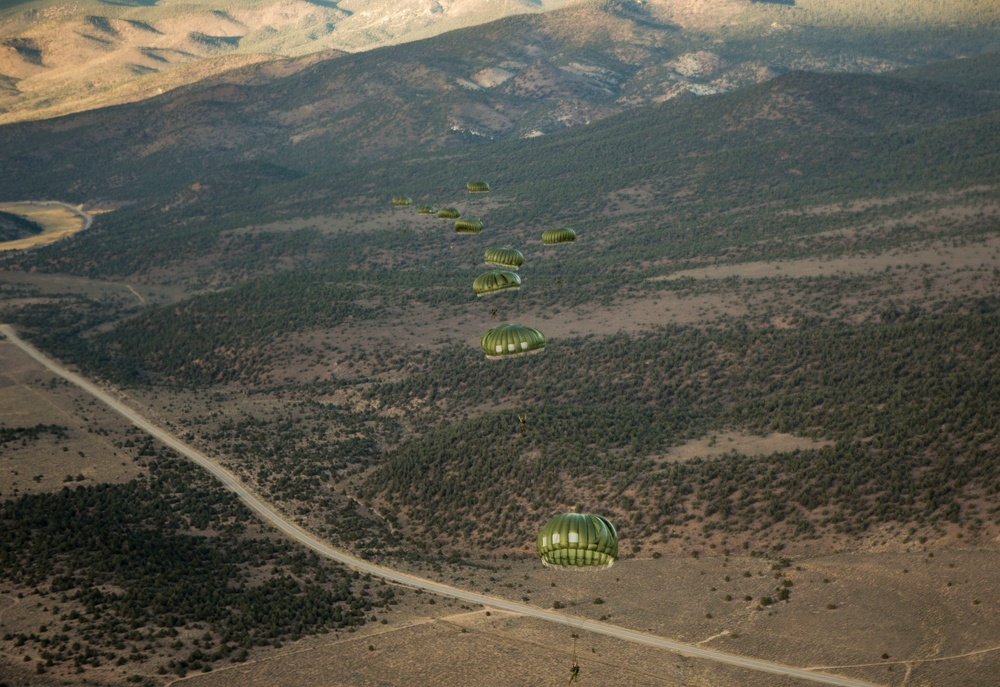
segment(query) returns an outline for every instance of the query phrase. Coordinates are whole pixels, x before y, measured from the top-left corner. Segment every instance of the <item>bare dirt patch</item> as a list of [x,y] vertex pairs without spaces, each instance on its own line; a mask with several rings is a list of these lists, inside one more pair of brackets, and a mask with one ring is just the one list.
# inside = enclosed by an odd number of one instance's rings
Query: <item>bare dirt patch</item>
[[752,686],[792,686],[794,681],[723,667],[719,668],[662,651],[503,612],[482,610],[447,616],[380,633],[337,640],[317,640],[297,655],[277,656],[267,661],[187,679],[191,687],[210,687],[240,683],[250,687],[277,685],[437,685],[443,687],[475,685],[563,685],[569,677],[574,647],[573,634],[577,634],[576,649],[580,670],[579,683],[614,686],[706,684],[700,675],[717,674],[711,683],[719,687]]
[[813,258],[798,260],[782,260],[720,265],[680,271],[653,280],[672,280],[684,278],[709,279],[723,279],[729,277],[740,277],[746,279],[768,278],[777,276],[794,277],[809,277],[854,274],[874,274],[889,268],[948,265],[954,271],[996,266],[1000,253],[1000,237],[992,237],[981,242],[957,245],[952,241],[940,241],[926,247],[903,250],[894,250],[878,255],[858,255],[827,259]]
[[727,432],[691,441],[672,449],[661,456],[653,458],[663,462],[681,462],[699,458],[715,458],[733,452],[747,456],[767,455],[772,453],[814,449],[834,443],[830,441],[820,441],[805,437],[799,437],[784,433],[773,433],[766,436],[756,436],[733,432]]

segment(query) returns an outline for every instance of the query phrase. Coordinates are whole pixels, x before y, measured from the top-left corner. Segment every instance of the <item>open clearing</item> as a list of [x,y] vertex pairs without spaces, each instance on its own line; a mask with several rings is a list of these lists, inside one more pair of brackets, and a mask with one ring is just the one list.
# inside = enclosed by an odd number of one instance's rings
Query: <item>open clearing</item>
[[711,266],[680,271],[651,280],[674,280],[683,278],[710,279],[722,279],[730,277],[740,277],[746,279],[768,278],[777,276],[794,277],[809,277],[854,274],[873,274],[892,268],[916,268],[923,265],[936,266],[947,263],[951,269],[957,271],[996,266],[1000,260],[1000,238],[993,237],[981,242],[969,242],[956,245],[954,241],[941,241],[922,248],[903,250],[893,250],[879,255],[857,255],[826,259],[811,258],[807,259],[753,262]]
[[[183,682],[190,687],[221,687],[238,683],[247,687],[265,687],[289,685],[322,685],[326,687],[344,687],[360,685],[434,685],[442,687],[461,687],[467,685],[565,685],[573,657],[573,631],[535,619],[497,611],[477,611],[457,614],[381,632],[333,641],[321,638],[299,642],[292,651],[250,664],[191,677]],[[581,669],[578,684],[611,687],[705,685],[720,687],[790,687],[798,682],[777,676],[756,675],[729,667],[719,667],[584,631],[577,631],[576,650]]]
[[27,249],[55,242],[90,227],[92,218],[81,209],[67,204],[51,201],[26,201],[23,202],[0,203],[0,211],[22,216],[42,226],[43,232],[36,235],[6,242],[0,243],[0,251]]
[[38,425],[54,425],[64,429],[65,437],[49,433],[3,445],[0,449],[0,496],[7,497],[30,493],[52,492],[67,486],[127,481],[139,475],[139,468],[114,445],[114,441],[122,439],[131,427],[103,405],[45,370],[12,344],[0,340],[0,428],[29,428]]
[[716,458],[732,452],[750,456],[766,455],[777,452],[816,449],[834,443],[830,441],[822,441],[781,433],[774,433],[764,436],[756,436],[733,432],[726,432],[690,441],[671,449],[661,456],[652,458],[664,462],[681,462],[699,458]]

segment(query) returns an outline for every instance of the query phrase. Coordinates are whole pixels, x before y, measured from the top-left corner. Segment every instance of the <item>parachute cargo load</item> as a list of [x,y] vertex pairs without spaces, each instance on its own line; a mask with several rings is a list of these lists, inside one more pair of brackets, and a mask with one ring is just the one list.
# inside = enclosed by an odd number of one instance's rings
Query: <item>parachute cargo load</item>
[[484,258],[486,264],[513,270],[519,269],[524,263],[524,256],[520,251],[510,248],[490,248],[485,251]]
[[496,270],[491,270],[480,275],[473,281],[473,289],[477,296],[482,296],[497,293],[506,290],[516,290],[520,288],[521,284],[521,279],[516,273],[508,271]]
[[614,525],[603,516],[591,514],[569,513],[553,517],[542,528],[537,539],[537,549],[543,565],[550,567],[593,569],[608,568],[612,566],[618,555],[618,536]]
[[481,338],[481,347],[488,359],[499,359],[504,357],[534,352],[542,350],[545,345],[545,337],[539,330],[526,326],[514,324],[502,324],[487,331]]

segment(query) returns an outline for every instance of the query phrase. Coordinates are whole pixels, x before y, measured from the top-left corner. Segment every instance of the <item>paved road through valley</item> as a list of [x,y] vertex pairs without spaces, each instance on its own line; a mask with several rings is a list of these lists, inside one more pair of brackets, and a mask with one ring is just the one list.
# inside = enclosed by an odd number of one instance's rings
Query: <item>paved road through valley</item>
[[354,569],[397,583],[465,601],[569,626],[576,630],[585,630],[640,644],[664,649],[688,657],[718,662],[746,669],[787,676],[809,682],[844,687],[875,687],[872,683],[803,669],[690,645],[603,622],[586,619],[461,589],[370,563],[334,548],[288,519],[274,507],[252,492],[234,475],[201,452],[184,443],[171,433],[157,426],[92,383],[57,363],[17,336],[9,325],[0,325],[0,333],[52,372],[86,391],[137,426],[208,471],[241,499],[260,518],[319,554],[340,562]]

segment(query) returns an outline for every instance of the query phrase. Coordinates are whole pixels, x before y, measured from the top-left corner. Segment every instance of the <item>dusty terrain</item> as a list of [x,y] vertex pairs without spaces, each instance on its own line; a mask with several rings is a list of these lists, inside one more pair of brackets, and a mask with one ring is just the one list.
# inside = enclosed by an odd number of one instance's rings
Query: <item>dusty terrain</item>
[[129,425],[101,404],[94,403],[92,398],[47,372],[13,345],[0,341],[0,427],[30,427],[41,424],[65,428],[65,437],[43,434],[38,440],[24,440],[3,446],[0,452],[0,496],[7,498],[22,494],[55,491],[67,485],[121,482],[134,478],[139,472],[131,457],[114,445],[114,440],[120,440],[128,434]]
[[[656,552],[656,545],[625,556],[609,571],[575,574],[541,568],[531,556],[490,559],[474,565],[410,566],[418,574],[470,589],[609,622],[671,638],[794,665],[841,673],[880,684],[911,687],[947,684],[980,685],[1000,666],[1000,588],[993,574],[999,554],[996,541],[967,545],[958,535],[928,546],[900,533],[888,533],[880,546],[874,538],[861,549],[857,541],[759,542],[734,552],[686,541],[686,554]],[[344,685],[463,684],[557,684],[564,680],[573,655],[572,631],[513,615],[462,606],[456,602],[408,591],[382,624],[369,624],[357,632],[317,636],[259,652],[253,661],[183,679],[195,685],[248,684]],[[0,392],[0,421],[4,427],[51,423],[68,427],[67,438],[44,438],[3,453],[20,467],[2,471],[4,493],[61,489],[63,475],[84,474],[85,483],[127,480],[139,471],[111,442],[130,433],[124,423],[57,382],[7,344],[0,344],[4,385]],[[576,644],[582,684],[644,685],[785,686],[794,681],[709,664],[580,632]],[[0,628],[6,633],[25,631],[54,620],[57,611],[37,592],[12,586],[0,591]],[[706,455],[735,443],[750,453],[789,444],[789,437],[758,438],[722,435],[679,448],[679,454]],[[12,685],[45,684],[25,669],[35,657],[6,641],[0,648],[0,674]],[[108,665],[100,679],[121,685],[129,674],[162,684],[152,660],[147,667],[125,671]],[[198,398],[156,397],[166,415],[197,413]],[[270,400],[249,400],[240,407],[266,411]],[[42,479],[20,481],[22,463]],[[72,674],[45,677],[72,682]],[[777,600],[782,589],[790,592],[788,601]]]

